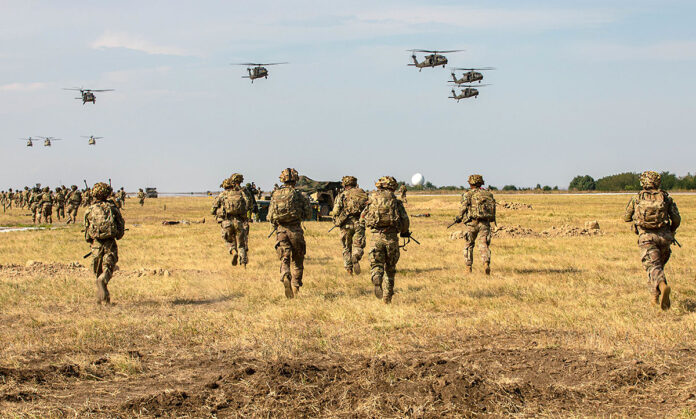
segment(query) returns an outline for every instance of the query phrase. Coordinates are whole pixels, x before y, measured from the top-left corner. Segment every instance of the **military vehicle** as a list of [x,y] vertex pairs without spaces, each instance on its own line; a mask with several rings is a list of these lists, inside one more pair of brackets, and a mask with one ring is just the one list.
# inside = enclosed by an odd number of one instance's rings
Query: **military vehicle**
[[156,188],[152,187],[146,187],[145,189],[145,193],[147,198],[158,198],[158,193]]
[[[411,51],[413,63],[408,64],[408,66],[414,66],[419,69],[419,73],[424,67],[431,67],[433,68],[439,66],[445,67],[449,60],[441,53],[452,53],[459,52],[465,50],[449,50],[443,51],[431,50],[413,49],[407,51]],[[431,55],[427,55],[424,57],[424,61],[419,63],[415,52],[429,53]]]
[[[479,91],[477,89],[470,86],[463,86],[459,95],[458,96],[453,88],[451,91],[453,95],[448,97],[455,99],[459,102],[462,99],[473,97],[475,98],[479,95]],[[486,83],[477,87],[489,86]]]
[[96,140],[99,139],[103,139],[104,137],[86,136],[80,136],[83,138],[88,138],[88,144],[91,145],[96,145]]
[[[451,73],[453,80],[449,81],[458,85],[466,83],[472,83],[477,81],[480,83],[483,79],[483,75],[480,71],[496,70],[492,67],[485,67],[483,68],[453,68]],[[461,76],[463,77],[458,80],[454,71],[467,71]]]
[[[297,189],[309,198],[312,209],[312,214],[309,220],[318,221],[331,221],[330,213],[333,208],[335,199],[344,187],[340,181],[316,181],[301,175],[296,185]],[[257,200],[257,204],[259,209],[259,221],[267,221],[267,215],[272,192],[262,194]]]
[[265,66],[288,64],[287,62],[278,62],[274,63],[234,63],[231,65],[252,66],[254,68],[248,67],[247,70],[249,74],[248,76],[242,76],[242,78],[249,78],[253,84],[254,79],[264,78],[267,79],[269,73]]
[[114,91],[114,89],[95,89],[73,88],[65,88],[62,90],[67,90],[80,91],[81,97],[75,99],[83,101],[83,105],[88,102],[96,104],[96,97],[93,92],[101,92]]

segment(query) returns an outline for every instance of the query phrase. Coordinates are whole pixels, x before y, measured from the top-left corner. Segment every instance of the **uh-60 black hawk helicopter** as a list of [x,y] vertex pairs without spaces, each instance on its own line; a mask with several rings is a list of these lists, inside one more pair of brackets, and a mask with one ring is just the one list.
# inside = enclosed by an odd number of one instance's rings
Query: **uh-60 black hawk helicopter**
[[91,145],[96,145],[96,140],[98,139],[102,139],[105,137],[98,137],[91,135],[93,136],[80,136],[83,138],[88,138],[88,144]]
[[[448,62],[448,60],[445,56],[440,54],[448,53],[452,53],[464,51],[465,50],[445,50],[443,51],[431,50],[413,49],[411,50],[406,50],[412,52],[412,57],[413,63],[408,64],[408,66],[414,66],[419,69],[419,73],[425,67],[433,67],[441,66],[444,68]],[[418,52],[427,53],[431,54],[425,56],[423,62],[418,62],[416,54]]]
[[[466,83],[472,83],[477,81],[480,83],[483,79],[483,75],[480,71],[496,70],[492,67],[484,67],[482,68],[451,68],[452,72],[451,74],[453,79],[449,82],[453,82],[458,85]],[[463,77],[458,80],[454,71],[467,71],[461,76]]]
[[267,66],[276,65],[289,64],[286,62],[278,62],[274,63],[234,63],[231,65],[250,66],[254,67],[248,67],[247,69],[249,76],[242,76],[242,78],[249,78],[253,84],[254,79],[264,78],[267,79],[269,72],[265,67]]
[[[459,102],[459,100],[473,97],[475,98],[479,95],[479,91],[477,89],[470,86],[460,86],[461,90],[459,95],[456,94],[454,87],[451,91],[453,95],[448,97],[455,99]],[[488,86],[488,84],[481,84],[476,87],[481,87]]]
[[80,91],[81,97],[75,99],[83,101],[83,105],[88,102],[96,104],[96,97],[94,92],[101,92],[114,91],[114,89],[95,89],[73,88],[65,88],[62,90],[67,90]]

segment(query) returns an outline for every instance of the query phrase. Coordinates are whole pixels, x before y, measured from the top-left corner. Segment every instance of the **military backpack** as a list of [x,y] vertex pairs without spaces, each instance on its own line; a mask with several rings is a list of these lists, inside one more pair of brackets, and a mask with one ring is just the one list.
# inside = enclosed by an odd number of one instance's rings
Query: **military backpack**
[[359,188],[353,188],[345,191],[344,194],[344,203],[343,210],[346,215],[351,216],[359,215],[364,209],[367,203],[368,198],[367,193],[363,190]]
[[115,209],[109,203],[101,202],[93,205],[89,210],[87,217],[88,224],[87,231],[90,238],[101,240],[115,238],[119,238],[121,233],[114,213]]
[[658,229],[668,225],[670,221],[667,197],[666,192],[659,190],[654,191],[642,191],[638,194],[638,198],[636,202],[634,219],[637,226],[646,229]]
[[472,219],[491,222],[496,220],[496,202],[491,192],[484,190],[477,190],[470,194],[471,202],[471,206],[469,212],[469,214]]
[[284,187],[277,190],[273,193],[272,200],[275,207],[274,212],[275,221],[279,223],[290,223],[303,220],[302,219],[301,209],[303,206],[300,200],[305,198],[300,193],[291,187]]
[[393,192],[384,190],[377,190],[370,197],[367,210],[364,217],[366,226],[370,228],[377,228],[398,227],[399,219],[397,211],[397,200]]
[[223,206],[226,216],[238,216],[245,215],[248,209],[247,208],[246,201],[244,196],[244,192],[240,189],[232,189],[224,192]]

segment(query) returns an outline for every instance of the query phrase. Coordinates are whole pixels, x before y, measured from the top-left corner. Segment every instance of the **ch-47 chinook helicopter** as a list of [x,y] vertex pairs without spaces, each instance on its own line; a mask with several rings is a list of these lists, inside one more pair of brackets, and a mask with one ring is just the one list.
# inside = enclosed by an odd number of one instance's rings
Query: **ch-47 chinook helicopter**
[[[448,53],[452,53],[464,51],[465,50],[447,50],[443,51],[431,50],[411,49],[413,50],[407,50],[412,52],[412,56],[413,63],[408,64],[408,66],[414,66],[418,68],[420,73],[422,68],[429,67],[433,67],[441,66],[444,68],[448,62],[448,60],[445,56],[440,54]],[[416,54],[418,52],[427,53],[431,54],[424,57],[424,61],[419,63]]]
[[40,138],[36,137],[38,138],[27,137],[29,138],[20,138],[20,140],[28,142],[26,144],[27,147],[33,147],[33,142],[36,141],[40,141]]
[[[483,68],[451,68],[452,72],[451,74],[453,79],[449,82],[453,82],[458,85],[466,83],[472,83],[477,81],[480,83],[483,79],[483,75],[480,71],[496,70],[492,67],[485,67]],[[467,71],[463,74],[461,79],[457,79],[455,71]]]
[[38,138],[42,138],[44,142],[43,146],[44,145],[46,147],[51,147],[53,141],[58,141],[63,140],[58,138],[52,137],[45,137],[37,136]]
[[[453,87],[452,92],[452,96],[448,97],[455,99],[459,102],[460,100],[472,97],[476,98],[479,94],[479,91],[477,89],[470,86],[460,86],[461,90],[460,95],[457,95]],[[483,84],[476,87],[481,87],[488,86],[488,84]]]
[[114,89],[95,89],[73,88],[65,88],[62,90],[67,90],[80,91],[81,97],[75,99],[83,101],[83,105],[88,102],[96,104],[96,97],[94,92],[101,92],[114,91]]
[[249,74],[248,76],[242,76],[242,78],[249,78],[253,84],[254,79],[264,78],[267,79],[269,72],[265,67],[266,66],[288,64],[287,62],[278,62],[274,63],[234,63],[231,65],[250,66],[254,67],[248,67],[247,70]]
[[96,140],[98,139],[102,139],[105,137],[98,137],[91,135],[93,136],[80,136],[83,138],[88,138],[88,144],[91,145],[96,145]]

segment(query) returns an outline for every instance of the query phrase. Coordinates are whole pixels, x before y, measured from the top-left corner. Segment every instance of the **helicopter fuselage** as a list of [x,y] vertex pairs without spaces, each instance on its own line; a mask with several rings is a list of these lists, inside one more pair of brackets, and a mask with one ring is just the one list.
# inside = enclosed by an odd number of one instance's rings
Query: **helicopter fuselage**
[[249,68],[247,68],[248,74],[249,72],[249,76],[245,76],[245,78],[249,78],[253,83],[253,80],[261,78],[267,78],[269,73],[268,74],[268,70],[264,67],[260,66],[259,67]]
[[45,141],[44,139],[44,146],[49,147],[52,145],[50,140],[46,139]]
[[94,138],[90,138],[88,142],[89,145],[96,145],[96,140]]
[[444,55],[436,54],[432,54],[424,57],[424,61],[419,63],[415,55],[412,56],[414,62],[414,66],[420,69],[427,67],[431,67],[444,66],[448,63],[448,59]]
[[82,93],[82,98],[83,104],[90,102],[94,104],[96,103],[96,98],[93,92],[86,91]]
[[456,79],[456,77],[453,72],[452,75],[455,83],[458,84],[469,83],[479,81],[477,82],[481,82],[483,79],[483,74],[479,72],[473,71],[469,71],[471,72],[464,73],[461,79]]
[[455,94],[455,90],[452,90],[452,96],[449,97],[455,99],[458,101],[462,99],[464,99],[472,97],[476,97],[479,95],[479,91],[477,89],[473,88],[464,88],[466,89],[462,89],[460,94],[459,95]]

